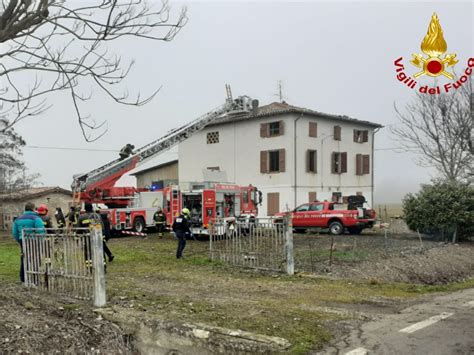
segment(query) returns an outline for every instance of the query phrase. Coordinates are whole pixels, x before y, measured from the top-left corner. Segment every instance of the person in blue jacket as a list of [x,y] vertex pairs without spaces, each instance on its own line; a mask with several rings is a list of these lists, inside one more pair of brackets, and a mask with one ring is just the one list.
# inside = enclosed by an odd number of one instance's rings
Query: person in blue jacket
[[19,244],[21,249],[21,253],[20,278],[21,282],[24,282],[24,266],[23,261],[22,238],[22,233],[23,229],[29,228],[33,228],[38,229],[41,233],[45,233],[44,224],[42,220],[35,211],[35,205],[29,201],[25,206],[25,210],[23,214],[19,217],[15,219],[12,228],[12,234],[15,239]]

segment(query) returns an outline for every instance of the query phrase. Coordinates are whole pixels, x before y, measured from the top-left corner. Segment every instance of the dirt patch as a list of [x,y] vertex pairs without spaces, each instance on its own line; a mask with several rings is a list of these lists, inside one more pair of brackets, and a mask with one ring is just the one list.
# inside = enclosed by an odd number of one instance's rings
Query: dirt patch
[[3,284],[0,300],[0,353],[35,353],[82,354],[86,353],[103,354],[135,354],[132,339],[124,334],[120,327],[104,319],[94,312],[88,304],[57,297],[37,290],[31,290],[19,285]]
[[414,249],[407,249],[394,256],[388,258],[372,261],[365,261],[357,263],[345,263],[335,264],[327,268],[328,275],[347,278],[386,282],[403,282],[415,284],[426,284],[431,285],[440,284],[444,284],[461,281],[474,276],[474,245],[468,244],[458,245],[444,244],[438,248],[424,249],[420,248]]
[[370,231],[360,235],[350,235],[330,236],[326,234],[294,234],[295,267],[297,271],[340,278],[360,280],[368,280],[376,282],[403,282],[413,284],[424,284],[428,285],[443,284],[461,281],[474,276],[474,243],[448,244],[428,236],[411,233],[394,233],[390,231],[384,231],[374,232]]

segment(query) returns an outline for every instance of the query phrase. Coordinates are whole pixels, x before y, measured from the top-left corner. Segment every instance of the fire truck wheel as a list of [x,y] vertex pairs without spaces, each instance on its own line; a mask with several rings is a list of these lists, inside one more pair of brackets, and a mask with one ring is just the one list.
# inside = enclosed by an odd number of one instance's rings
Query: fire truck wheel
[[341,222],[337,221],[332,221],[329,226],[329,230],[330,234],[335,235],[339,235],[343,233],[344,232],[344,228]]
[[144,219],[141,217],[136,217],[133,223],[133,229],[137,232],[141,233],[144,232],[145,227],[146,227]]

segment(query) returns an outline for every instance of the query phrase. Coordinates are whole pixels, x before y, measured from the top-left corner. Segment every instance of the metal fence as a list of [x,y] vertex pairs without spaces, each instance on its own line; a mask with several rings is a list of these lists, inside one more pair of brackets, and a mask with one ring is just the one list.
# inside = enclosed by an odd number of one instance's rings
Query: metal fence
[[25,282],[26,287],[35,287],[81,299],[89,299],[93,298],[95,306],[99,307],[105,305],[105,276],[101,225],[92,225],[90,229],[72,229],[68,230],[42,229],[23,229],[22,240],[23,259]]
[[211,260],[223,262],[234,266],[286,272],[293,275],[295,269],[299,272],[326,273],[331,266],[340,265],[350,267],[359,263],[376,261],[396,257],[405,257],[411,255],[424,254],[427,250],[443,246],[444,242],[436,238],[418,233],[411,232],[402,224],[394,223],[380,230],[367,231],[360,235],[345,234],[334,236],[327,233],[314,232],[293,235],[291,221],[286,219],[280,222],[267,218],[258,218],[252,221],[219,220],[210,227],[210,238],[209,247]]
[[445,244],[429,236],[416,233],[402,233],[389,229],[385,229],[376,232],[369,231],[359,235],[351,235],[345,234],[337,236],[332,236],[326,233],[313,233],[295,234],[294,239],[294,248],[295,270],[316,273],[327,271],[327,268],[333,265],[354,265],[358,263],[376,261],[396,257],[403,257],[416,254],[422,254],[430,249],[440,247]]
[[258,218],[249,220],[228,220],[222,219],[218,220],[210,226],[210,259],[214,261],[221,261],[235,266],[278,271],[284,271],[290,274],[294,273],[293,258],[293,254],[292,229],[287,220],[280,222],[276,222],[270,218]]

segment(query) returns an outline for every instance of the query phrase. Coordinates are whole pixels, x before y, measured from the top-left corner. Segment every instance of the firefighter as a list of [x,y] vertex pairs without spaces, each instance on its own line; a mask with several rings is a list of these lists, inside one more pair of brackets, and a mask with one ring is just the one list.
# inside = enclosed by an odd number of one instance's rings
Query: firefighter
[[105,256],[103,257],[107,256],[109,262],[112,262],[115,257],[109,248],[107,243],[111,236],[111,232],[110,223],[107,212],[101,213],[100,209],[96,209],[96,213],[100,216],[102,224],[103,244],[103,248]]
[[[92,222],[96,222],[101,224],[103,229],[101,217],[93,211],[93,207],[91,203],[85,203],[84,205],[85,213],[80,215],[77,221],[76,227],[81,228],[86,228],[88,229]],[[92,259],[90,247],[90,244],[85,237],[83,241],[84,245],[84,256],[85,260],[86,268],[88,268],[90,273],[92,270]],[[77,233],[80,234],[84,234],[88,232],[84,230],[78,230]]]
[[42,204],[37,208],[37,212],[43,222],[44,226],[44,228],[52,228],[52,223],[50,218],[48,215],[48,209],[46,205],[44,204]]
[[158,237],[162,238],[166,223],[166,217],[161,208],[159,206],[153,217],[154,222],[158,232]]
[[178,244],[176,256],[178,259],[182,258],[182,254],[184,249],[186,245],[186,236],[191,234],[190,226],[188,220],[190,212],[187,208],[183,208],[180,215],[175,218],[172,228],[175,234],[178,239]]
[[68,221],[68,226],[72,228],[72,227],[77,225],[78,224],[79,216],[79,212],[73,205],[72,207],[71,205],[70,210],[66,216],[66,217]]
[[123,160],[127,158],[133,153],[133,148],[134,150],[135,146],[131,144],[128,144],[122,148],[119,154],[120,156],[120,160]]
[[66,220],[62,210],[61,207],[57,207],[55,213],[55,217],[57,226],[59,229],[63,229],[66,225]]

